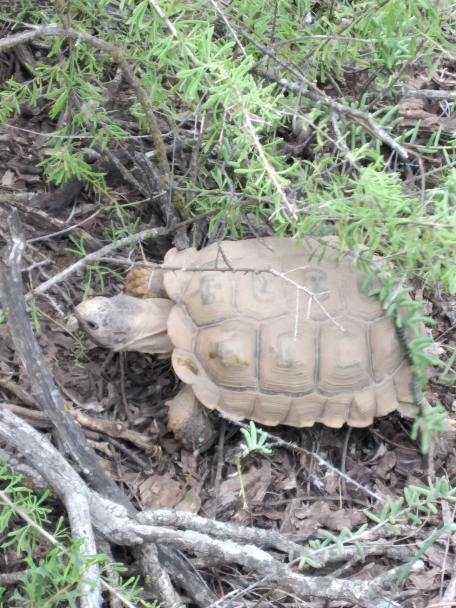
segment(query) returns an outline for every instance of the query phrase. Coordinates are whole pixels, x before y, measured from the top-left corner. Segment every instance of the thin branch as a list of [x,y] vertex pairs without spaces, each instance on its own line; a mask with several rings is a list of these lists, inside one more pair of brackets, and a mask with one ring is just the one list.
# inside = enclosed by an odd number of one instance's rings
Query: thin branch
[[[388,602],[383,597],[383,578],[366,581],[358,579],[343,580],[330,577],[308,576],[292,571],[290,566],[279,561],[264,551],[250,544],[240,545],[230,540],[226,541],[211,538],[206,534],[190,531],[181,531],[140,524],[138,516],[132,518],[130,512],[121,506],[103,498],[88,488],[56,449],[52,446],[48,440],[8,411],[0,408],[0,436],[22,452],[29,461],[53,487],[60,497],[64,497],[65,493],[78,491],[87,497],[93,525],[96,530],[114,543],[133,546],[151,542],[165,544],[176,549],[205,554],[228,563],[237,564],[256,571],[259,575],[277,584],[279,588],[304,600],[312,597],[356,603],[363,608],[387,608]],[[388,572],[397,576],[401,569]]]
[[422,99],[439,100],[445,100],[456,101],[456,91],[433,90],[425,89],[421,89],[419,90],[406,90],[403,95],[403,98],[407,99],[412,98]]
[[118,488],[113,479],[107,476],[105,471],[100,465],[98,456],[88,445],[81,428],[76,422],[65,405],[45,363],[43,355],[31,327],[26,310],[22,289],[21,261],[25,246],[25,239],[18,212],[15,208],[8,218],[10,241],[2,253],[0,267],[0,299],[16,350],[21,359],[30,382],[31,391],[43,412],[47,414],[74,458],[94,486],[102,492],[125,505],[129,505],[129,501]]
[[[86,256],[29,292],[25,296],[26,302],[32,299],[37,295],[42,295],[77,271],[94,261],[99,257],[121,248],[133,245],[135,246],[150,238],[155,238],[170,235],[179,229],[184,228],[219,213],[219,208],[200,214],[168,229],[164,228],[153,228],[125,237],[102,248],[96,252],[91,253]],[[242,202],[239,207],[253,204],[250,202]]]
[[[343,473],[323,458],[318,454],[301,447],[294,443],[287,442],[267,430],[267,434],[269,439],[268,445],[278,445],[285,448],[298,451],[314,458],[323,466],[329,470],[335,473],[342,478],[349,484],[352,485],[362,492],[363,492],[382,503],[386,502],[381,496],[370,490],[347,475]],[[232,423],[249,431],[250,427],[245,423],[232,419],[227,414],[218,413]],[[260,427],[256,427],[260,435],[263,431]]]
[[[90,263],[96,261],[97,257],[103,256],[123,247],[134,246],[150,238],[156,238],[160,236],[167,236],[182,228],[189,226],[194,223],[212,216],[219,212],[218,208],[214,210],[204,213],[176,225],[169,229],[161,227],[148,229],[135,234],[127,236],[107,245],[96,252],[91,253],[86,256],[29,292],[25,296],[26,302],[32,299],[37,295],[41,295],[45,293],[50,289]],[[245,206],[249,203],[244,203]]]
[[287,273],[282,273],[272,268],[232,267],[221,267],[195,266],[188,267],[186,266],[171,266],[166,264],[159,264],[143,262],[133,262],[129,260],[117,258],[98,257],[100,258],[92,258],[96,261],[114,264],[120,264],[131,267],[133,266],[146,267],[171,271],[206,272],[216,270],[222,272],[237,272],[246,273],[251,272],[256,274],[269,273],[279,278],[292,285],[298,292],[302,291],[309,296],[308,319],[310,315],[310,303],[314,302],[324,313],[330,320],[342,330],[343,328],[328,312],[320,302],[318,298],[323,295],[325,295],[329,292],[314,293],[307,288],[299,284],[286,276],[289,272],[293,272],[293,269]]
[[[31,327],[26,311],[22,289],[21,260],[25,247],[25,239],[17,210],[13,209],[8,221],[10,232],[10,242],[2,251],[0,267],[0,298],[16,349],[21,359],[29,379],[32,393],[42,409],[46,413],[61,437],[65,446],[90,482],[102,495],[111,498],[126,509],[131,515],[135,513],[134,507],[102,466],[96,453],[86,440],[81,427],[76,422],[66,406],[46,366],[43,355]],[[174,590],[168,575],[157,562],[155,570],[151,573],[156,577],[157,584],[163,584],[158,590],[159,595],[168,599],[170,608],[176,608],[180,603],[180,598]],[[13,414],[3,409],[3,416]]]
[[296,70],[291,66],[282,61],[277,57],[276,53],[258,42],[237,25],[233,24],[233,27],[244,37],[266,55],[272,59],[280,66],[292,74],[300,83],[296,83],[290,82],[284,78],[281,78],[269,71],[263,70],[258,66],[254,68],[254,71],[263,77],[278,84],[283,87],[297,94],[301,91],[301,86],[304,85],[309,88],[302,90],[302,95],[312,100],[318,105],[324,105],[342,114],[360,119],[367,124],[378,139],[386,144],[396,151],[403,160],[408,159],[408,152],[390,136],[383,128],[376,124],[371,114],[343,105],[332,98],[322,93],[314,83]]
[[337,140],[338,147],[340,147],[345,158],[352,167],[358,171],[361,171],[360,167],[356,163],[346,142],[344,137],[341,132],[337,120],[337,116],[335,111],[331,111],[331,120],[333,127]]

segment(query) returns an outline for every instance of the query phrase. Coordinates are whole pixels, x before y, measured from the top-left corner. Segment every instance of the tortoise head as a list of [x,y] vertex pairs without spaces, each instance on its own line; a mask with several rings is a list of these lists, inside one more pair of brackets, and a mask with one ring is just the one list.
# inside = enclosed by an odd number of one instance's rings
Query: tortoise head
[[117,351],[133,351],[153,353],[169,353],[174,349],[167,333],[167,323],[170,310],[173,306],[173,302],[167,299],[156,298],[143,300],[126,295],[118,295],[112,298],[98,297],[82,302],[76,307],[74,312],[79,324],[80,328],[88,334],[92,341],[101,346]]

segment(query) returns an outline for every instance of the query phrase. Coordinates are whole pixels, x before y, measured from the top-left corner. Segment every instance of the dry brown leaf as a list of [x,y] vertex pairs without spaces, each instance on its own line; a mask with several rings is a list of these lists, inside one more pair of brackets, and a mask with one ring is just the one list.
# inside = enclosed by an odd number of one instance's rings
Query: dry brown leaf
[[[263,500],[272,477],[271,472],[271,465],[267,460],[263,460],[260,468],[251,467],[247,473],[242,473],[242,479],[247,501],[261,502]],[[218,498],[219,511],[223,511],[237,504],[240,499],[240,481],[238,475],[221,483]],[[212,499],[205,504],[205,510],[209,509],[212,503]]]
[[300,509],[302,498],[294,499],[288,504],[283,517],[283,521],[279,530],[283,533],[294,533],[296,529],[296,524],[295,526],[296,518],[296,514]]
[[394,451],[387,451],[384,455],[380,460],[376,470],[378,476],[384,479],[388,479],[390,477],[389,473],[394,467],[396,465],[397,459],[396,455]]
[[192,489],[185,494],[185,495],[178,503],[174,508],[179,511],[184,511],[194,513],[198,513],[201,507],[202,502],[200,496]]
[[366,564],[358,574],[357,572],[357,578],[364,580],[371,580],[385,573],[389,569],[384,565],[379,563],[373,562],[369,562],[371,563]]
[[275,509],[271,508],[264,507],[258,510],[255,510],[256,515],[260,515],[272,520],[282,520],[284,517],[285,512],[283,511],[279,511]]
[[151,476],[142,483],[139,489],[140,495],[144,508],[151,509],[170,508],[174,508],[179,498],[181,491],[180,483],[172,478],[168,473],[162,476],[156,475]]
[[[427,562],[439,568],[441,570],[444,566],[446,574],[451,574],[453,569],[454,557],[450,554],[446,554],[445,549],[435,544],[428,548],[422,557],[422,560]],[[416,546],[420,547],[425,543],[423,542],[418,542]]]
[[326,502],[320,501],[316,501],[315,503],[302,509],[296,509],[295,513],[290,522],[299,530],[308,530],[314,532],[324,525],[321,521],[325,521],[330,515],[330,507]]
[[399,494],[396,493],[391,487],[387,486],[380,481],[380,479],[376,479],[376,481],[373,490],[382,497],[386,499],[387,496],[391,496],[392,500],[396,500],[399,498]]
[[2,186],[9,187],[13,186],[13,185],[16,180],[16,175],[13,171],[9,170],[6,170],[2,177],[1,184]]
[[414,586],[421,590],[426,590],[434,586],[437,582],[437,576],[440,575],[440,568],[435,567],[430,570],[422,574],[410,574],[409,577],[410,582],[412,582]]
[[405,116],[411,118],[415,118],[416,120],[423,119],[430,117],[434,117],[434,115],[430,113],[425,110],[425,100],[414,98],[409,99],[405,99],[400,102],[399,107],[398,114],[401,116]]
[[334,474],[330,474],[325,477],[325,486],[324,484],[325,491],[328,495],[332,496],[340,494],[341,486],[340,476]]
[[291,470],[287,477],[275,484],[275,489],[278,490],[289,490],[297,488],[296,472],[292,470]]
[[352,530],[358,527],[367,521],[365,515],[361,512],[355,509],[343,509],[336,511],[330,511],[329,508],[316,517],[322,526],[331,530],[338,531],[345,527]]

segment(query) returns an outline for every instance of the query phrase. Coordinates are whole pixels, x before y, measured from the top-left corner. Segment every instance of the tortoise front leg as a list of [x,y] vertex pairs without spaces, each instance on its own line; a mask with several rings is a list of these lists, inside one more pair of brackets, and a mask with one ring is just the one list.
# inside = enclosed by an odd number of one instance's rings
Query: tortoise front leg
[[214,434],[208,412],[195,396],[191,385],[183,385],[183,387],[174,398],[174,399],[166,403],[169,407],[168,428],[173,432],[175,436],[184,446],[187,450],[202,452],[208,449],[212,444]]
[[168,298],[167,294],[164,288],[164,274],[166,271],[160,268],[141,267],[136,266],[126,275],[124,290],[125,295],[128,295],[142,299],[155,298]]

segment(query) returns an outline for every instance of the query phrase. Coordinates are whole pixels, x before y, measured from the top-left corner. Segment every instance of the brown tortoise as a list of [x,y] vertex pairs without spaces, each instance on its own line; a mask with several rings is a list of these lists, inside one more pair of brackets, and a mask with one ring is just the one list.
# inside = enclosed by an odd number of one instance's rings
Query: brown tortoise
[[375,416],[384,416],[402,405],[412,407],[411,370],[397,337],[393,319],[386,317],[378,299],[366,295],[360,288],[365,276],[357,270],[352,259],[346,257],[335,264],[333,247],[326,247],[322,259],[316,242],[311,240],[299,247],[293,238],[271,238],[214,244],[205,249],[169,250],[164,262],[171,270],[135,268],[127,276],[125,294],[111,298],[97,297],[77,305],[75,313],[80,325],[96,343],[117,351],[126,350],[154,353],[171,353],[174,370],[185,386],[173,401],[170,411],[170,426],[181,438],[189,435],[192,445],[207,444],[208,432],[204,424],[189,422],[188,411],[195,411],[199,402],[236,420],[249,419],[268,426],[283,424],[304,427],[320,422],[331,427],[351,426],[364,427],[372,423]]

